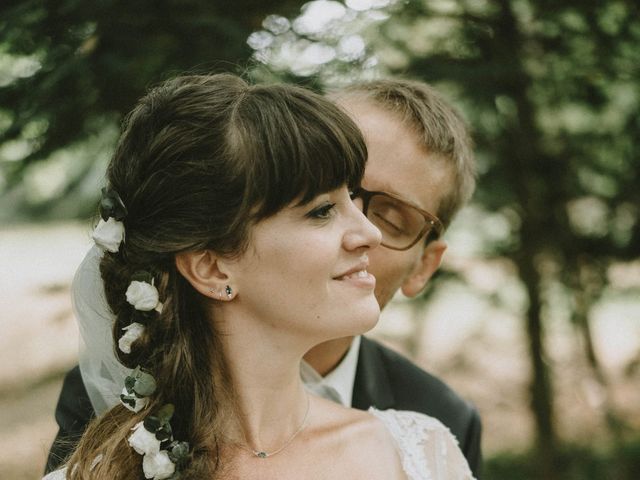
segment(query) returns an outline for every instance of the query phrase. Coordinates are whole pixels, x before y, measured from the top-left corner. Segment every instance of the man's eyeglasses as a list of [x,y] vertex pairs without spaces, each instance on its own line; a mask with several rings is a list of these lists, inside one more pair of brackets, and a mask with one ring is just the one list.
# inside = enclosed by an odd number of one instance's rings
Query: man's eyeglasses
[[420,239],[426,236],[433,236],[437,239],[442,233],[444,228],[440,220],[435,216],[428,212],[408,203],[392,194],[378,191],[369,191],[362,188],[357,188],[351,192],[351,199],[359,198],[363,199],[363,213],[382,233],[381,245],[394,250],[407,250],[417,243]]

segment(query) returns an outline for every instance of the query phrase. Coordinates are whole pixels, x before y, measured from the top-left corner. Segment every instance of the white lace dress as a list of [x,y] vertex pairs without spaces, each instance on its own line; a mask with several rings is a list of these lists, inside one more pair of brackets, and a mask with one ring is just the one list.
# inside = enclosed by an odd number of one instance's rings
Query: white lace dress
[[[393,438],[401,460],[403,470],[408,480],[473,480],[474,478],[454,436],[441,422],[434,418],[416,412],[389,410],[380,411],[372,407],[368,411],[383,422]],[[49,473],[43,480],[65,480],[65,469]]]
[[395,442],[407,480],[473,480],[473,476],[453,434],[438,420],[420,413],[405,411],[387,410],[381,411],[370,407],[369,412],[382,421],[389,431]]

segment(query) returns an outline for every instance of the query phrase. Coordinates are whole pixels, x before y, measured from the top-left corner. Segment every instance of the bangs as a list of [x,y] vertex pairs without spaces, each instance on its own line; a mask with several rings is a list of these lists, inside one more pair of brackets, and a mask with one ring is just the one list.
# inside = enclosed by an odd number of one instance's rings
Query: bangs
[[253,87],[239,100],[230,123],[229,142],[239,157],[234,163],[244,171],[236,172],[246,180],[244,204],[248,207],[255,221],[269,217],[291,203],[305,204],[318,195],[346,185],[352,189],[360,184],[364,171],[367,155],[366,147],[361,133],[353,121],[338,107],[321,96],[298,87],[287,85]]

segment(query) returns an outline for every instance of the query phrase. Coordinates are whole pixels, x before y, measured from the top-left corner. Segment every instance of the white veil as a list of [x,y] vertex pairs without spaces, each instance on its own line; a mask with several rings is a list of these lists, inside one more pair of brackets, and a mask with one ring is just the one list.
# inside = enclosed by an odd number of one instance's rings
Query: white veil
[[107,303],[99,266],[104,251],[95,244],[87,253],[74,276],[71,288],[72,302],[80,333],[80,346],[79,361],[81,376],[97,416],[101,415],[119,403],[124,380],[131,370],[120,363],[115,356],[112,330],[115,317]]

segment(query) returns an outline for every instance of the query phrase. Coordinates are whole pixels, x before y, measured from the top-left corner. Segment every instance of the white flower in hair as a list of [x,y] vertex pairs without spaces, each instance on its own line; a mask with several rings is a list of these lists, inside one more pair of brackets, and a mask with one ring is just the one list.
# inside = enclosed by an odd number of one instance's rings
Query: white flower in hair
[[114,253],[118,252],[120,245],[124,238],[124,224],[112,217],[109,217],[107,221],[101,219],[93,232],[92,237],[96,244],[108,251]]
[[129,444],[138,454],[151,455],[157,454],[160,450],[160,441],[156,438],[155,434],[145,429],[143,422],[140,422],[131,429],[135,432],[127,439]]
[[120,350],[124,353],[129,354],[131,353],[131,347],[132,343],[139,339],[145,331],[145,326],[137,322],[135,322],[121,329],[126,332],[121,336],[118,342],[118,346]]
[[130,284],[126,292],[126,296],[127,302],[134,306],[135,310],[146,311],[150,311],[155,309],[159,302],[159,293],[155,286],[146,282],[134,280]]
[[147,406],[149,402],[148,398],[144,397],[138,397],[133,393],[129,392],[126,387],[124,387],[120,396],[121,402],[126,408],[135,413],[137,413],[143,409]]
[[162,450],[155,454],[145,454],[143,458],[143,470],[146,479],[163,480],[172,476],[175,471],[175,464],[170,460],[167,450]]

